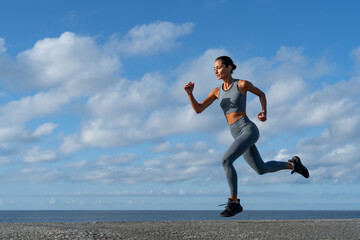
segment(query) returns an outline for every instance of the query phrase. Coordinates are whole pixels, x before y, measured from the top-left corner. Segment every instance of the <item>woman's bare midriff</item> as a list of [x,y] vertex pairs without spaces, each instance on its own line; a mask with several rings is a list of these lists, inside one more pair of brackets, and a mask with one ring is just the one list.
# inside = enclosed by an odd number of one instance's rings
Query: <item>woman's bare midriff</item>
[[235,113],[230,113],[225,115],[226,118],[229,125],[235,122],[245,116],[246,116],[246,112],[233,112]]

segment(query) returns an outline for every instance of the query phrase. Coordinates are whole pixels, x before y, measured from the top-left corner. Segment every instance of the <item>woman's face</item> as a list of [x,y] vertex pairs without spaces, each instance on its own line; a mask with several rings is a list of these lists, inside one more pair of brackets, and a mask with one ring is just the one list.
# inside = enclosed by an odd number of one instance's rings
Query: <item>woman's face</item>
[[216,75],[218,80],[223,79],[224,79],[228,78],[231,74],[231,66],[226,67],[222,62],[221,60],[217,60],[216,62],[215,60],[214,67],[215,75]]

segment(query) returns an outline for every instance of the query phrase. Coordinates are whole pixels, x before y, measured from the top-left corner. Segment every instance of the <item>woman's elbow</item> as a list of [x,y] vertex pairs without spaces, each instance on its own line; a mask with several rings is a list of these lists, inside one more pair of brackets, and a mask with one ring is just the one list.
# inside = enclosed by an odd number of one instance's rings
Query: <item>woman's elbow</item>
[[199,107],[195,108],[194,109],[195,113],[198,114],[199,114],[204,111],[204,108],[200,105]]
[[200,114],[203,110],[201,109],[194,109],[196,114]]
[[258,96],[259,96],[260,100],[262,98],[266,98],[266,97],[265,93],[261,91]]

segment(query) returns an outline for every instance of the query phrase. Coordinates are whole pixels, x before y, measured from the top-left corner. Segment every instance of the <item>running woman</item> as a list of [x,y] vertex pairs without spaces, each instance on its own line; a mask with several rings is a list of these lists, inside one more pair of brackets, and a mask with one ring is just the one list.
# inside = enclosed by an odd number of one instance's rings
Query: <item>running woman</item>
[[226,56],[222,56],[217,58],[214,64],[214,68],[215,74],[218,80],[223,80],[221,86],[212,90],[208,96],[200,103],[193,97],[194,82],[188,82],[183,89],[187,92],[191,105],[197,114],[203,111],[217,99],[218,99],[227,121],[234,141],[227,150],[222,159],[222,163],[230,190],[230,195],[224,211],[219,214],[223,217],[231,217],[242,211],[243,209],[237,196],[237,182],[238,180],[236,171],[233,165],[234,161],[242,155],[246,162],[260,175],[285,169],[292,170],[291,174],[296,172],[307,178],[309,177],[309,172],[302,164],[299,157],[295,156],[287,162],[273,161],[264,162],[261,157],[255,144],[259,137],[259,131],[257,127],[246,115],[246,98],[248,91],[258,96],[263,110],[257,115],[258,121],[265,122],[267,119],[267,106],[266,97],[264,93],[250,82],[245,80],[233,79],[232,74],[236,67],[230,57]]

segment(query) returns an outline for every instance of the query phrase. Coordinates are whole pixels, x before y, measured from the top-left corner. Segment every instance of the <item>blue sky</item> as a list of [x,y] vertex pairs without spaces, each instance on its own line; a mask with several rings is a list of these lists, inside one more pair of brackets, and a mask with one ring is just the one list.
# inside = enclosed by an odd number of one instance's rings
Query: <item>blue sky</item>
[[360,44],[358,8],[360,4],[356,1],[274,1],[266,0],[250,1],[205,0],[197,1],[43,1],[1,1],[0,9],[0,210],[23,209],[135,209],[199,209],[222,210],[217,205],[226,201],[229,192],[224,172],[220,163],[222,155],[232,141],[225,119],[217,101],[199,116],[191,108],[183,87],[188,80],[195,82],[194,96],[200,101],[214,88],[220,85],[213,72],[213,60],[220,55],[230,55],[238,67],[234,73],[235,78],[247,79],[266,93],[268,101],[268,121],[262,124],[254,118],[261,108],[257,98],[249,95],[247,110],[249,116],[259,127],[261,135],[257,145],[264,159],[285,161],[298,154],[310,171],[311,177],[307,180],[285,171],[259,176],[240,158],[236,163],[239,179],[239,196],[245,209],[251,210],[284,209],[308,210],[359,209],[360,187],[358,149],[360,141]]

